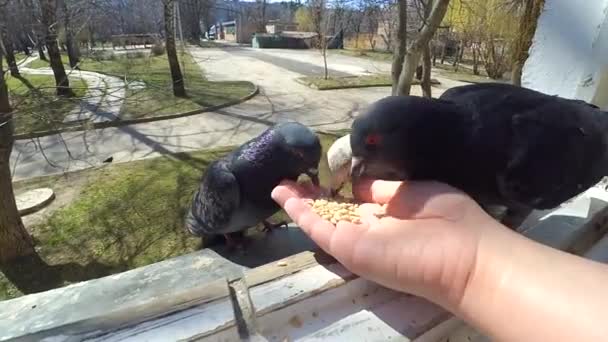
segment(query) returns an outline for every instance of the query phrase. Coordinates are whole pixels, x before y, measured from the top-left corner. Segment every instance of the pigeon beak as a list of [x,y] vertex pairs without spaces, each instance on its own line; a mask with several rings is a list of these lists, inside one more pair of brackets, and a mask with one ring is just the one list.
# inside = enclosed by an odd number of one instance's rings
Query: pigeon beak
[[306,173],[311,179],[313,184],[318,187],[320,184],[318,174],[318,169],[316,168],[309,168]]
[[356,157],[352,157],[351,164],[351,168],[350,170],[352,179],[353,178],[357,178],[361,177],[364,173],[365,171],[365,167],[364,160],[361,158]]

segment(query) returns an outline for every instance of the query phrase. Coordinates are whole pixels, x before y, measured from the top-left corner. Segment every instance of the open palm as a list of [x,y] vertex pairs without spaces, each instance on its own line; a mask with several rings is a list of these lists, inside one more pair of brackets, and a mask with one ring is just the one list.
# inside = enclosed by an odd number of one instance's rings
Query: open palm
[[[272,196],[286,211],[289,216],[323,249],[334,257],[352,272],[391,288],[426,297],[440,304],[448,305],[457,303],[463,295],[468,279],[474,269],[477,248],[483,227],[493,221],[470,197],[444,184],[432,182],[407,182],[361,181],[353,190],[359,200],[366,202],[359,207],[362,223],[339,222],[336,226],[324,220],[305,203],[304,199],[317,197],[322,190],[285,181],[274,190]],[[381,210],[383,204],[387,215],[378,218],[374,214]]]

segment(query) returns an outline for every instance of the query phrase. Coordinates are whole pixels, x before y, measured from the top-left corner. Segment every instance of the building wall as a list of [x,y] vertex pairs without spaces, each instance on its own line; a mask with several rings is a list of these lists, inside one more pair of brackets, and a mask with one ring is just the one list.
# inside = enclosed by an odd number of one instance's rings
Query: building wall
[[592,0],[583,1],[561,0],[546,0],[544,9],[539,18],[538,25],[530,52],[530,56],[524,66],[521,85],[550,94],[570,98],[575,98],[591,102],[603,108],[608,108],[608,0]]

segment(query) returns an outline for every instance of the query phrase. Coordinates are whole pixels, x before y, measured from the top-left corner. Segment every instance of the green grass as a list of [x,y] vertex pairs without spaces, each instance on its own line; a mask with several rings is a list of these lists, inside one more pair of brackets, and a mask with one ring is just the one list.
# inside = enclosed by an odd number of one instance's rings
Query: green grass
[[[37,69],[50,67],[49,63],[48,61],[44,61],[40,59],[37,59],[28,64],[29,69],[30,68]],[[65,65],[69,65],[69,61],[67,56],[66,54],[62,54],[61,56],[63,64]],[[48,54],[47,57],[48,59]]]
[[236,100],[245,96],[253,91],[254,87],[253,83],[242,81],[214,82],[206,80],[202,72],[189,54],[180,55],[180,64],[185,80],[187,98],[178,98],[173,96],[168,62],[166,56],[135,58],[120,58],[108,61],[97,61],[86,59],[82,65],[83,70],[95,71],[119,76],[129,82],[138,81],[145,83],[145,89],[138,89],[128,88],[126,95],[126,101],[121,113],[122,118],[136,118],[178,113],[200,109]]
[[20,79],[8,76],[7,83],[10,94],[10,100],[15,112],[15,133],[23,133],[41,131],[61,127],[64,117],[79,103],[80,99],[86,94],[87,84],[81,78],[70,77],[70,85],[76,96],[69,98],[59,97],[55,95],[55,81],[53,76],[41,75],[33,75],[23,74]]
[[17,52],[19,53],[15,53],[15,59],[18,64],[21,60],[22,60],[26,58],[26,57],[25,53],[21,52]]
[[[474,75],[472,70],[463,66],[459,66],[457,71],[451,63],[445,64],[440,64],[439,59],[433,68],[438,74],[446,78],[454,80],[473,83],[488,82],[500,82],[506,80],[493,80],[488,78],[483,66],[484,65],[479,66],[480,75]],[[344,55],[371,59],[379,61],[390,62],[392,61],[392,53],[384,51],[354,50],[356,49],[343,49],[341,50],[331,50]]]
[[[38,249],[42,258],[50,265],[64,265],[76,262],[89,269],[84,273],[100,276],[135,268],[200,249],[200,239],[192,236],[183,229],[183,219],[202,172],[209,163],[228,152],[229,148],[200,152],[180,154],[181,160],[169,156],[126,163],[110,165],[100,169],[90,169],[59,176],[49,176],[15,183],[16,192],[42,186],[52,186],[60,197],[63,189],[80,186],[73,201],[67,205],[53,212],[47,222],[29,228],[38,243]],[[23,294],[0,273],[0,300],[17,297]],[[73,280],[86,280],[91,276],[64,273],[60,276],[62,280],[57,286],[67,285]],[[328,185],[328,170],[324,156],[320,166],[320,178],[323,185]],[[320,137],[325,152],[337,137],[321,133]],[[284,213],[278,213],[272,220],[277,221],[286,217]]]
[[[472,70],[466,67],[460,66],[457,69],[450,64],[443,64],[437,63],[433,68],[441,75],[447,78],[459,81],[474,83],[495,82],[509,82],[505,79],[497,80],[490,79],[484,69],[480,64],[479,69],[479,75],[475,75]],[[507,76],[507,73],[504,75]]]
[[[189,54],[179,53],[180,64],[185,81],[187,98],[180,98],[173,96],[172,84],[168,61],[166,55],[154,56],[134,52],[130,57],[118,54],[107,58],[96,58],[81,57],[80,69],[113,75],[125,80],[131,85],[126,91],[125,101],[121,109],[120,115],[121,119],[133,119],[160,116],[197,110],[237,100],[251,93],[256,88],[251,82],[243,81],[224,81],[220,82],[208,81],[199,67]],[[30,64],[31,68],[49,67],[48,62],[36,60]],[[61,56],[64,64],[68,63],[66,54]],[[146,85],[142,88],[136,86],[142,82]],[[110,55],[112,50],[106,50]],[[110,94],[113,89],[109,89]]]
[[[187,95],[187,98],[176,98],[172,92],[172,82],[166,55],[156,56],[127,57],[119,54],[107,59],[82,58],[80,66],[81,70],[93,71],[117,76],[133,85],[141,82],[145,83],[145,88],[129,87],[126,92],[126,98],[120,114],[121,119],[134,119],[138,118],[160,116],[202,109],[212,106],[219,105],[239,99],[249,94],[254,90],[254,86],[251,82],[243,81],[224,81],[220,82],[208,81],[199,67],[190,55],[180,53],[178,57],[184,78]],[[47,66],[47,62],[42,62]]]
[[[315,89],[322,90],[342,89],[353,88],[373,87],[386,86],[391,86],[392,82],[390,75],[377,74],[375,75],[356,76],[338,77],[330,77],[326,79],[316,76],[299,78],[299,81]],[[438,80],[432,79],[430,84],[438,84]],[[418,84],[420,83],[417,79],[413,79],[413,84]]]

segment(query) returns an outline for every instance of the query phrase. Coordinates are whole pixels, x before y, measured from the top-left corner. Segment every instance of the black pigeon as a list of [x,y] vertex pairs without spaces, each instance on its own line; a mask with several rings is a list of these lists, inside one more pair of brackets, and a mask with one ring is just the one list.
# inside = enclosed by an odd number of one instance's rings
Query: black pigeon
[[104,160],[103,159],[103,163],[112,163],[114,158],[113,157],[112,155],[111,157],[109,157]]
[[298,123],[290,122],[275,125],[222,158],[210,164],[203,176],[198,190],[194,195],[191,206],[186,218],[186,227],[192,234],[203,237],[223,234],[229,243],[233,243],[232,238],[238,236],[245,230],[262,222],[267,230],[275,226],[265,221],[281,209],[270,196],[271,192],[283,179],[296,180],[303,173],[307,174],[315,185],[319,186],[318,167],[321,155],[321,147],[319,139],[310,129]]
[[608,114],[591,105],[579,100],[570,100],[511,85],[484,83],[453,88],[445,92],[439,100],[410,96],[385,98],[375,103],[362,115],[354,120],[351,143],[353,153],[352,178],[363,176],[393,180],[435,180],[449,184],[467,193],[485,208],[496,206],[507,207],[507,212],[502,222],[515,230],[532,209],[551,209],[577,195],[600,181],[608,169],[607,142],[605,132],[608,132]]

